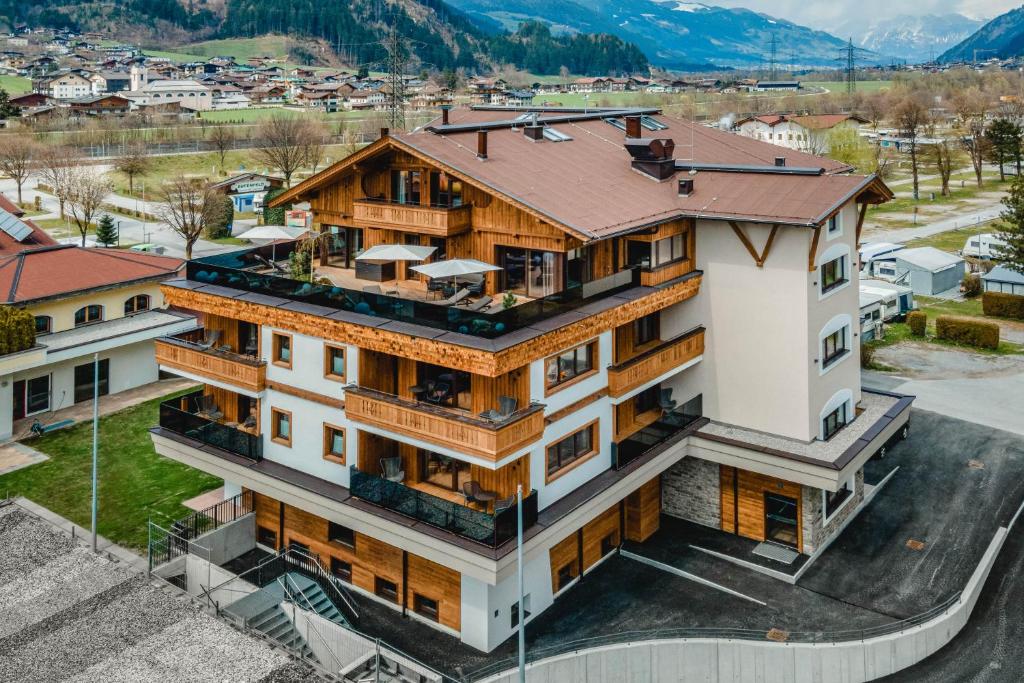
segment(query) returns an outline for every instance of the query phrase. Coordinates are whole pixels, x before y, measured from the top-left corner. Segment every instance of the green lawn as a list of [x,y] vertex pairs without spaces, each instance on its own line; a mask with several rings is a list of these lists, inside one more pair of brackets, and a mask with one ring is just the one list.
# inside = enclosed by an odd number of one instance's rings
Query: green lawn
[[198,54],[174,51],[152,50],[146,49],[142,51],[144,55],[157,58],[170,60],[171,62],[178,63],[200,62],[205,61],[206,57]]
[[31,80],[26,78],[10,75],[0,75],[0,87],[11,95],[19,95],[31,92]]
[[288,55],[288,48],[289,40],[286,36],[274,35],[266,35],[255,38],[229,39],[212,40],[184,45],[177,48],[179,52],[191,55],[197,55],[202,59],[218,56],[233,56],[237,62],[245,64],[250,57],[268,57],[280,59],[285,59]]
[[[148,429],[157,423],[160,399],[155,399],[100,419],[99,444],[99,534],[114,542],[137,551],[144,550],[147,542],[147,519],[163,523],[186,516],[190,512],[181,502],[219,486],[222,480],[155,454]],[[27,444],[49,455],[51,460],[0,476],[0,490],[28,498],[81,526],[88,527],[90,522],[91,488],[91,421],[30,440]]]
[[[1024,345],[1017,344],[1001,340],[998,348],[993,350],[962,345],[935,338],[935,318],[940,315],[950,315],[982,318],[995,323],[997,320],[983,315],[981,297],[959,301],[952,301],[919,295],[914,297],[919,309],[928,315],[927,332],[924,338],[914,336],[906,323],[890,323],[885,325],[885,339],[866,342],[868,346],[876,348],[906,341],[924,342],[984,354],[997,355],[1024,354]],[[873,369],[888,369],[877,364],[873,364]]]
[[[874,80],[870,81],[857,81],[856,86],[858,92],[872,93],[882,90],[890,89],[893,85],[892,81],[884,80]],[[800,81],[804,87],[820,87],[828,89],[831,92],[846,92],[846,83],[837,81],[827,81],[821,82],[813,81]]]
[[[868,216],[889,213],[903,213],[912,212],[915,206],[954,206],[976,197],[983,192],[1003,191],[1008,189],[1010,182],[1001,182],[993,180],[978,188],[974,183],[968,183],[962,188],[952,183],[950,195],[945,198],[939,193],[939,185],[920,184],[920,199],[916,201],[911,196],[898,196],[894,199],[884,204],[869,209]],[[898,186],[899,194],[912,191],[905,186]],[[930,199],[930,194],[934,189],[935,195],[935,200]]]
[[930,246],[945,251],[953,253],[960,251],[969,237],[986,232],[996,231],[995,222],[987,222],[979,225],[948,231],[925,237],[917,238],[907,242],[906,247],[911,248]]

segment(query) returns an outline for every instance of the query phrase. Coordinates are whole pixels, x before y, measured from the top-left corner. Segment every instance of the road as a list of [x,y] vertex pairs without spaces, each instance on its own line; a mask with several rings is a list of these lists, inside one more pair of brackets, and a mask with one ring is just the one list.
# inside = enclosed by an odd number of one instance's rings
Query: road
[[902,228],[879,231],[872,231],[864,236],[871,242],[882,242],[903,243],[918,238],[931,236],[940,233],[980,224],[997,219],[1005,208],[1000,201],[996,199],[993,203],[950,215],[940,220],[911,228]]

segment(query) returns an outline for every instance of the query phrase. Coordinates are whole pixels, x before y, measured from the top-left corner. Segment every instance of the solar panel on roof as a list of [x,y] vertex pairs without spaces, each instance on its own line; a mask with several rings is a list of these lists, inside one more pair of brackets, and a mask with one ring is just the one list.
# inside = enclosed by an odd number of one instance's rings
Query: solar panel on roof
[[668,128],[668,126],[647,115],[641,115],[641,126],[649,130],[664,130]]
[[616,118],[605,118],[604,121],[624,132],[626,128],[625,122],[620,119]]
[[17,241],[20,242],[32,234],[32,230],[29,226],[12,214],[4,210],[0,209],[0,229]]
[[572,141],[572,137],[553,128],[549,127],[544,127],[543,134],[544,138],[554,142]]
[[515,117],[514,121],[519,122],[527,121],[531,119],[534,115],[533,113],[525,113]]

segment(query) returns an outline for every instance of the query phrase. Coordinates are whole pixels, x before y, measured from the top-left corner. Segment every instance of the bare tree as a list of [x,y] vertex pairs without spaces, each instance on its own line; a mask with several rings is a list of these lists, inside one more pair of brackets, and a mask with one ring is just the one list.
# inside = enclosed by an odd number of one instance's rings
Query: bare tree
[[923,130],[927,126],[929,118],[928,110],[917,97],[909,96],[897,106],[894,114],[895,122],[900,131],[900,135],[908,141],[911,160],[913,187],[913,196],[916,201],[919,197],[919,165],[918,142]]
[[210,134],[210,140],[218,156],[220,169],[223,174],[225,171],[226,155],[228,151],[232,149],[234,145],[236,137],[233,131],[229,126],[219,125],[213,127]]
[[72,171],[69,183],[68,206],[71,218],[77,227],[82,237],[82,246],[85,246],[86,236],[93,221],[97,217],[104,200],[111,191],[112,187],[110,180],[106,175],[89,168],[79,168]]
[[152,165],[152,161],[143,145],[137,143],[128,146],[122,156],[115,161],[114,165],[114,169],[127,177],[129,184],[129,194],[134,195],[134,180],[136,176],[144,176],[150,169]]
[[257,159],[280,171],[284,177],[286,186],[290,186],[292,177],[297,170],[309,163],[312,148],[320,146],[322,138],[318,138],[318,133],[310,120],[299,116],[276,115],[262,121],[257,128],[257,136],[261,141],[261,145],[254,150]]
[[77,167],[82,162],[74,148],[55,146],[43,146],[38,159],[38,174],[58,201],[60,218],[66,218],[66,205],[70,198],[72,183]]
[[171,229],[185,241],[186,258],[191,260],[193,248],[208,226],[222,219],[224,208],[219,195],[210,185],[199,185],[181,176],[165,183],[161,189],[159,202],[156,212],[159,218],[169,225]]
[[948,141],[942,139],[942,141],[932,145],[930,150],[934,164],[941,181],[941,195],[945,197],[950,196],[950,189],[949,185],[955,161],[956,155]]
[[14,180],[17,186],[17,201],[19,205],[23,202],[22,192],[23,184],[33,172],[36,159],[39,151],[38,146],[30,136],[15,135],[4,135],[0,140],[0,171]]
[[330,131],[323,123],[317,120],[309,120],[310,134],[307,149],[305,164],[309,166],[313,174],[315,174],[319,165],[324,161],[325,153],[325,149],[330,139]]
[[991,145],[991,140],[985,135],[984,114],[972,119],[968,123],[963,142],[964,147],[970,158],[976,179],[977,187],[981,188],[983,184],[983,167],[985,159],[988,158]]

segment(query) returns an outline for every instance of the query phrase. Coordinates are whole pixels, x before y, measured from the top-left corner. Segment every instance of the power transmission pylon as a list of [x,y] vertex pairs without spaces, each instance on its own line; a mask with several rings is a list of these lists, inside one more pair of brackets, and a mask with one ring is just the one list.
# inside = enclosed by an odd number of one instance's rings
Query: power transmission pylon
[[776,34],[772,33],[769,48],[769,78],[772,82],[778,80],[778,73],[777,52],[778,46]]
[[406,104],[404,75],[407,62],[405,47],[399,38],[397,31],[392,26],[385,44],[385,48],[388,54],[387,62],[388,70],[387,82],[390,90],[387,100],[388,119],[390,127],[394,130],[405,130],[406,122],[405,108]]
[[848,45],[844,50],[846,63],[845,68],[845,77],[848,95],[856,92],[856,78],[855,55],[855,48],[852,42],[852,38],[849,39]]

